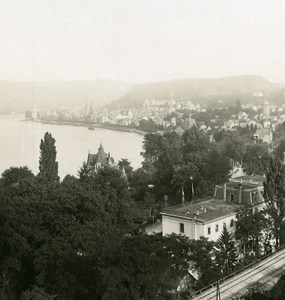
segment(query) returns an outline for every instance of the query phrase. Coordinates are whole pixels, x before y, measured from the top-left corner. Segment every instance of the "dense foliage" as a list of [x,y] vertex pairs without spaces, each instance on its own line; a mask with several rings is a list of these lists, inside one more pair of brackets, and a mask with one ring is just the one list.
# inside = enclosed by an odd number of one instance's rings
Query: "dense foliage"
[[[18,299],[27,300],[33,299],[46,300],[131,299],[182,299],[193,291],[211,284],[223,276],[242,266],[238,253],[242,248],[245,256],[249,253],[258,258],[260,241],[266,246],[266,240],[261,240],[265,229],[271,226],[268,235],[274,236],[278,245],[283,242],[282,234],[284,227],[284,168],[278,159],[271,160],[265,145],[247,145],[237,136],[230,137],[224,133],[219,143],[211,141],[207,134],[194,127],[179,135],[173,131],[162,134],[147,134],[144,140],[143,167],[134,171],[127,159],[120,160],[117,168],[103,167],[96,174],[92,174],[84,162],[79,170],[78,178],[68,175],[60,182],[58,175],[55,141],[50,134],[46,134],[41,142],[40,171],[36,177],[27,167],[11,168],[3,172],[0,183],[0,299],[14,300]],[[138,218],[138,207],[142,204],[143,209],[148,208],[149,215],[154,215],[159,203],[166,194],[172,202],[180,202],[183,189],[186,200],[209,195],[215,184],[225,182],[229,174],[231,160],[238,160],[242,157],[247,157],[249,174],[267,173],[264,194],[268,207],[262,212],[253,214],[252,210],[246,211],[238,218],[236,241],[225,228],[217,243],[205,239],[191,240],[182,236],[173,235],[165,237],[154,235],[150,236],[143,234],[135,224]],[[256,151],[262,157],[268,158],[268,163],[261,166],[255,156]]]
[[149,174],[149,178],[155,186],[155,193],[158,201],[163,199],[164,194],[168,196],[172,202],[176,203],[180,201],[182,186],[185,192],[185,200],[190,200],[194,197],[203,197],[211,195],[214,185],[226,181],[230,170],[230,165],[229,158],[224,156],[215,143],[210,142],[209,136],[195,127],[185,131],[180,137],[175,131],[167,132],[162,135],[158,134],[147,134],[144,139],[144,152],[142,153],[144,158],[143,169]]

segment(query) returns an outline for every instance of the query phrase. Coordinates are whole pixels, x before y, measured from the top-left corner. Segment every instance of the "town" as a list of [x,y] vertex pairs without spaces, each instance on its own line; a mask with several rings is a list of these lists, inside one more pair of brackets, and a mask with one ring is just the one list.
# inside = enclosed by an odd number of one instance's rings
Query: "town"
[[285,70],[285,1],[171,0],[71,0],[26,1],[2,0],[0,4],[0,261],[0,300],[285,300]]
[[[26,185],[39,185],[46,190],[46,196],[41,196],[36,192],[25,194],[35,197],[36,201],[53,201],[56,192],[60,201],[75,202],[102,205],[102,214],[124,230],[112,238],[118,239],[123,234],[119,247],[128,247],[127,243],[149,242],[156,241],[168,249],[163,265],[163,276],[169,280],[168,285],[155,293],[156,297],[162,293],[163,298],[173,295],[187,299],[204,299],[205,295],[210,298],[218,293],[225,299],[232,299],[226,297],[245,297],[250,294],[250,288],[254,287],[259,296],[272,288],[272,284],[260,289],[253,281],[266,283],[268,278],[276,283],[283,271],[285,233],[284,212],[285,150],[284,135],[285,127],[283,107],[277,109],[266,102],[259,107],[243,106],[238,101],[236,106],[221,110],[214,110],[231,113],[230,118],[212,128],[206,121],[195,121],[186,129],[177,131],[177,124],[170,126],[171,130],[161,130],[145,134],[142,155],[144,159],[141,168],[133,169],[127,157],[116,162],[100,143],[97,153],[87,153],[85,161],[79,169],[77,178],[67,175],[61,182],[58,176],[57,169],[55,141],[48,132],[41,142],[40,173],[35,177],[28,169],[12,168],[2,174],[2,193],[12,200],[16,195],[20,195],[27,189]],[[86,216],[81,216],[81,209],[72,213],[66,217],[83,218],[82,222],[97,221],[97,217],[90,219]],[[81,246],[76,248],[77,255],[85,257],[87,253],[84,246],[87,241],[83,239]],[[77,120],[90,127],[92,122],[89,115]],[[55,115],[44,120],[64,122],[68,120]],[[82,187],[91,198],[87,200],[84,195],[70,196],[72,192],[81,193]],[[199,111],[190,110],[194,114],[210,115],[211,109]],[[163,249],[138,248],[137,251],[150,251],[154,253]],[[173,265],[168,255],[177,255],[178,261]],[[118,294],[117,286],[122,284],[120,277],[113,287]],[[129,239],[124,239],[124,232],[128,232]],[[153,269],[148,271],[154,276],[157,272]],[[75,225],[74,230],[84,230],[79,226]],[[111,298],[116,297],[108,287]],[[208,120],[214,124],[218,118]],[[224,128],[225,124],[232,124],[228,128]],[[143,262],[149,264],[149,257]],[[173,110],[178,119],[179,113]],[[104,272],[104,268],[95,272]],[[155,283],[158,278],[152,277]],[[96,212],[90,207],[92,214]],[[173,273],[170,278],[169,269]],[[151,292],[147,290],[139,293]],[[101,228],[94,224],[95,228]]]
[[[225,108],[225,107],[213,109],[211,108],[202,108],[199,103],[195,104],[191,101],[185,101],[181,102],[173,100],[162,101],[153,99],[151,100],[146,99],[142,108],[118,109],[110,109],[106,108],[94,110],[91,102],[88,106],[86,102],[84,107],[78,111],[51,109],[47,111],[39,111],[35,110],[33,113],[29,111],[26,112],[26,118],[34,118],[42,121],[57,122],[67,122],[75,124],[83,123],[102,125],[111,128],[130,129],[135,128],[147,132],[161,132],[173,130],[180,134],[184,131],[194,126],[210,134],[223,130],[234,130],[239,127],[243,128],[252,127],[256,129],[255,138],[271,144],[273,141],[273,133],[279,124],[285,122],[285,105],[278,106],[269,104],[266,100],[261,105],[245,104],[241,105],[238,99],[235,107]],[[264,99],[262,94],[257,93],[257,100]]]

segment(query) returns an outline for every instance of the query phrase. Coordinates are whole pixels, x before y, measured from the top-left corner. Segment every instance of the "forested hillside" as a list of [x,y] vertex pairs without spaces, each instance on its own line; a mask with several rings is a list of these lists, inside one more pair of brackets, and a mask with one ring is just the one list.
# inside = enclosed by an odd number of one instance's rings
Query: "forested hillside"
[[264,97],[260,97],[260,95],[266,96],[271,103],[285,103],[285,89],[278,85],[270,82],[259,76],[245,75],[243,76],[237,76],[212,79],[185,79],[155,82],[144,84],[134,86],[126,95],[122,96],[119,100],[112,103],[112,106],[131,107],[141,107],[146,99],[169,100],[172,98],[179,101],[191,101],[205,106],[210,105],[216,107],[233,105],[237,99],[242,103],[256,103],[264,101]]

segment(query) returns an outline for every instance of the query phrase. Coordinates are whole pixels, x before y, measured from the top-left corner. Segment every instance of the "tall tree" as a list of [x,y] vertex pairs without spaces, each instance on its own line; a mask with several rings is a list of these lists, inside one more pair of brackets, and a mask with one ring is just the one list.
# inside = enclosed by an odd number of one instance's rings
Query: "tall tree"
[[196,284],[196,288],[199,289],[204,287],[212,283],[217,280],[218,272],[217,274],[217,269],[214,262],[214,241],[209,241],[203,237],[198,240],[190,240],[189,253],[190,269],[196,273],[199,278]]
[[127,176],[128,180],[129,180],[130,177],[133,170],[133,166],[132,168],[130,161],[129,163],[128,159],[123,159],[123,157],[120,161],[119,159],[118,165],[120,169],[120,170],[124,171]]
[[41,140],[40,147],[39,172],[39,177],[44,180],[52,183],[53,182],[57,182],[59,181],[58,170],[58,162],[56,161],[56,157],[57,153],[55,145],[55,140],[50,133],[46,132],[44,136],[44,139]]
[[275,152],[275,155],[282,161],[284,161],[285,145],[285,143],[284,136],[282,140],[281,139],[277,147],[274,152]]
[[235,109],[236,113],[239,113],[242,109],[241,105],[240,100],[237,100],[236,102]]
[[234,268],[237,262],[237,251],[234,240],[232,236],[224,226],[222,234],[216,243],[216,260],[218,265],[220,269],[223,274],[229,272],[231,272]]
[[285,197],[285,172],[284,167],[280,160],[277,158],[274,159],[272,158],[269,165],[266,176],[266,180],[264,183],[264,197],[266,204],[266,208],[265,210],[269,218],[272,222],[272,232],[276,242],[276,246],[277,248],[280,244],[281,231],[285,221],[285,205],[284,201]]
[[254,213],[252,209],[249,209],[242,214],[238,219],[236,223],[236,230],[235,237],[240,241],[243,246],[244,253],[248,250],[253,250],[256,256],[258,255],[260,250],[259,243],[262,242],[266,244],[268,236],[267,235],[267,228],[270,226],[267,219],[262,211]]
[[91,169],[89,168],[88,167],[86,162],[83,162],[82,165],[79,170],[78,173],[77,173],[81,181],[83,181],[90,177],[91,173]]

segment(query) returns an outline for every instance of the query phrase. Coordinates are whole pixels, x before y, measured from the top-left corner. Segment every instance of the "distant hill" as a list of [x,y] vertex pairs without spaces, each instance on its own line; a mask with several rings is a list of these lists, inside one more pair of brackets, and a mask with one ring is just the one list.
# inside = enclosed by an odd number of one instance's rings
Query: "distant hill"
[[239,98],[241,103],[255,103],[258,101],[264,101],[264,97],[257,97],[258,93],[263,93],[269,101],[276,103],[278,102],[285,103],[285,89],[283,89],[279,86],[270,82],[262,77],[253,75],[243,75],[241,76],[236,76],[213,79],[185,79],[155,82],[144,84],[134,86],[128,93],[110,105],[114,107],[120,106],[123,107],[141,107],[146,99],[169,100],[172,98],[179,101],[183,101],[190,100],[195,103],[199,102],[201,105],[216,107],[234,105]]
[[35,103],[37,108],[43,109],[47,108],[70,109],[84,107],[86,100],[89,104],[92,100],[94,106],[103,106],[121,97],[129,91],[132,86],[130,83],[109,80],[71,81],[65,81],[35,82],[34,87],[35,93],[33,97],[33,82],[0,81],[0,113],[13,111],[20,112],[33,109]]

